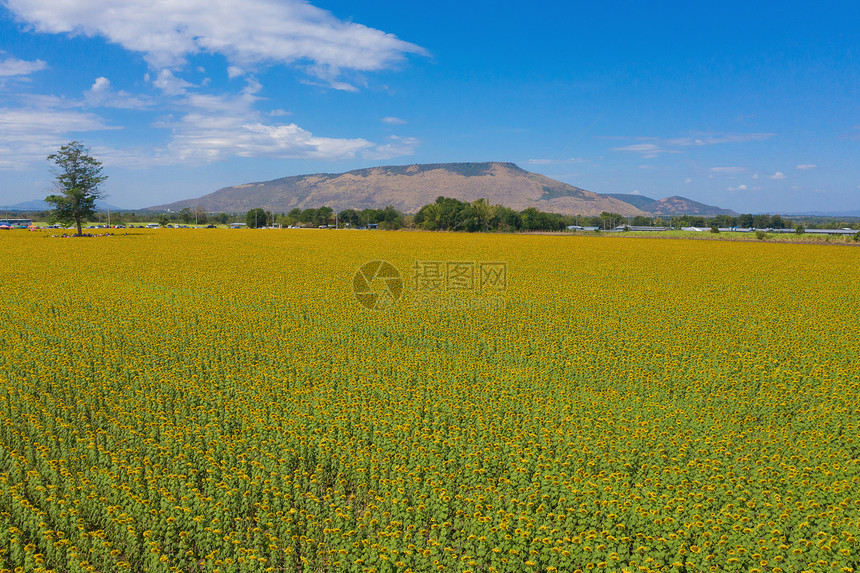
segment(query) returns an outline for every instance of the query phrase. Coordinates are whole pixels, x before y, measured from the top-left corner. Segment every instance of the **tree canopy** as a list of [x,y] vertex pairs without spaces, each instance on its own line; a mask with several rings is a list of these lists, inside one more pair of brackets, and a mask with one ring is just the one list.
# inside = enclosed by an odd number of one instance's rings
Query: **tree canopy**
[[55,186],[56,193],[46,197],[45,201],[53,206],[50,219],[67,225],[73,222],[77,228],[78,236],[82,235],[82,223],[96,213],[96,200],[104,196],[101,190],[101,185],[107,178],[102,172],[102,164],[96,159],[89,155],[89,149],[76,140],[61,147],[58,152],[48,156],[47,160],[53,163],[52,171],[56,179]]
[[247,212],[246,217],[246,226],[249,228],[262,228],[267,226],[272,217],[271,213],[268,212],[261,208],[256,208]]

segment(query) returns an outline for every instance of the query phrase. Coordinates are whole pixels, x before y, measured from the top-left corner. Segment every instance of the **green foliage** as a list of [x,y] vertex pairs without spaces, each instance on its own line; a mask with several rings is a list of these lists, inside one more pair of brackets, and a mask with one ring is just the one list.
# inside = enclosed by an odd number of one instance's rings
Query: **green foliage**
[[166,214],[161,214],[158,219],[158,222],[161,227],[166,227],[169,223],[170,219],[169,218]]
[[439,196],[435,202],[422,207],[415,216],[415,224],[427,230],[467,230],[468,224],[466,219],[475,218],[474,210],[471,205],[453,198]]
[[599,226],[605,229],[612,229],[624,222],[624,216],[616,213],[602,212],[600,215],[600,222]]
[[271,215],[261,208],[256,208],[249,211],[246,215],[246,224],[248,228],[262,228],[267,226],[267,222]]
[[103,197],[100,186],[107,178],[102,172],[102,163],[89,155],[89,149],[76,140],[61,147],[59,151],[48,156],[47,160],[55,164],[52,171],[56,179],[56,189],[59,193],[46,196],[45,201],[54,206],[50,216],[51,221],[68,225],[74,222],[78,230],[78,235],[82,234],[82,224],[96,213],[96,200]]
[[415,216],[414,225],[427,230],[460,231],[474,232],[491,230],[511,232],[516,231],[559,231],[564,229],[568,224],[572,224],[572,218],[558,214],[542,212],[534,208],[528,208],[519,213],[501,205],[491,205],[483,198],[470,203],[440,196],[434,203],[423,206]]
[[194,208],[194,213],[193,211],[195,221],[193,221],[197,224],[204,224],[208,223],[208,216],[202,208],[198,206]]
[[783,229],[787,227],[786,221],[782,219],[781,215],[771,215],[767,227],[774,229]]
[[798,235],[800,235],[805,233],[805,229],[803,225],[798,224],[798,225],[795,226],[795,233]]
[[713,225],[710,230],[711,233],[715,234],[719,234],[720,232],[719,228],[715,225]]
[[522,220],[522,229],[529,231],[558,231],[563,230],[566,226],[566,220],[564,216],[556,214],[541,212],[533,208],[529,208],[521,212]]
[[763,240],[767,238],[767,234],[763,231],[759,230],[755,232],[756,239]]

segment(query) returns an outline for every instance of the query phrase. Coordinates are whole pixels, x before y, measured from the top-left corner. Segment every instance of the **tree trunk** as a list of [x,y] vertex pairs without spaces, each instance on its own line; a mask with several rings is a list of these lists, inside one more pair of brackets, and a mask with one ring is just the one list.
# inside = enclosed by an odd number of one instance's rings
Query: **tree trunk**
[[82,231],[81,221],[78,217],[75,222],[76,222],[78,232],[78,236],[81,237],[83,236]]

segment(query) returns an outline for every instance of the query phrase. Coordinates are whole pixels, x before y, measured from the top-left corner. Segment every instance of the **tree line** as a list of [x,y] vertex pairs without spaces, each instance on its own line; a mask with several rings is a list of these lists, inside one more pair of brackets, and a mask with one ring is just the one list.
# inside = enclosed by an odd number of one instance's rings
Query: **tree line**
[[761,214],[723,215],[712,217],[695,216],[653,217],[644,216],[626,217],[617,213],[604,212],[596,216],[566,215],[544,212],[531,207],[520,211],[501,205],[491,205],[484,199],[468,202],[441,196],[432,203],[422,206],[415,215],[404,214],[391,206],[380,209],[347,209],[337,213],[329,207],[301,209],[295,208],[285,214],[277,214],[261,209],[253,209],[246,214],[245,223],[253,228],[277,225],[286,226],[332,226],[357,228],[375,225],[382,229],[414,228],[437,231],[494,232],[562,231],[571,226],[590,227],[607,230],[626,225],[681,228],[690,226],[724,228],[728,227],[781,229],[794,227],[794,223],[778,215]]

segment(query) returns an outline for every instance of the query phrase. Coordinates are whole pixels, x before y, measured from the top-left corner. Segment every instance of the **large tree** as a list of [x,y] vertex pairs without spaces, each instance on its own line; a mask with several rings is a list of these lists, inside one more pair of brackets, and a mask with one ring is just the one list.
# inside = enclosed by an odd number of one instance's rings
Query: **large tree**
[[266,227],[271,214],[260,208],[255,208],[246,213],[246,226],[249,228],[261,228]]
[[107,178],[102,172],[102,163],[89,155],[89,149],[76,140],[61,147],[59,151],[48,156],[47,160],[55,164],[52,170],[56,178],[55,188],[58,193],[47,196],[44,201],[54,206],[50,218],[66,225],[74,222],[77,227],[78,235],[82,235],[82,223],[96,213],[96,200],[104,196],[101,190],[101,185]]

